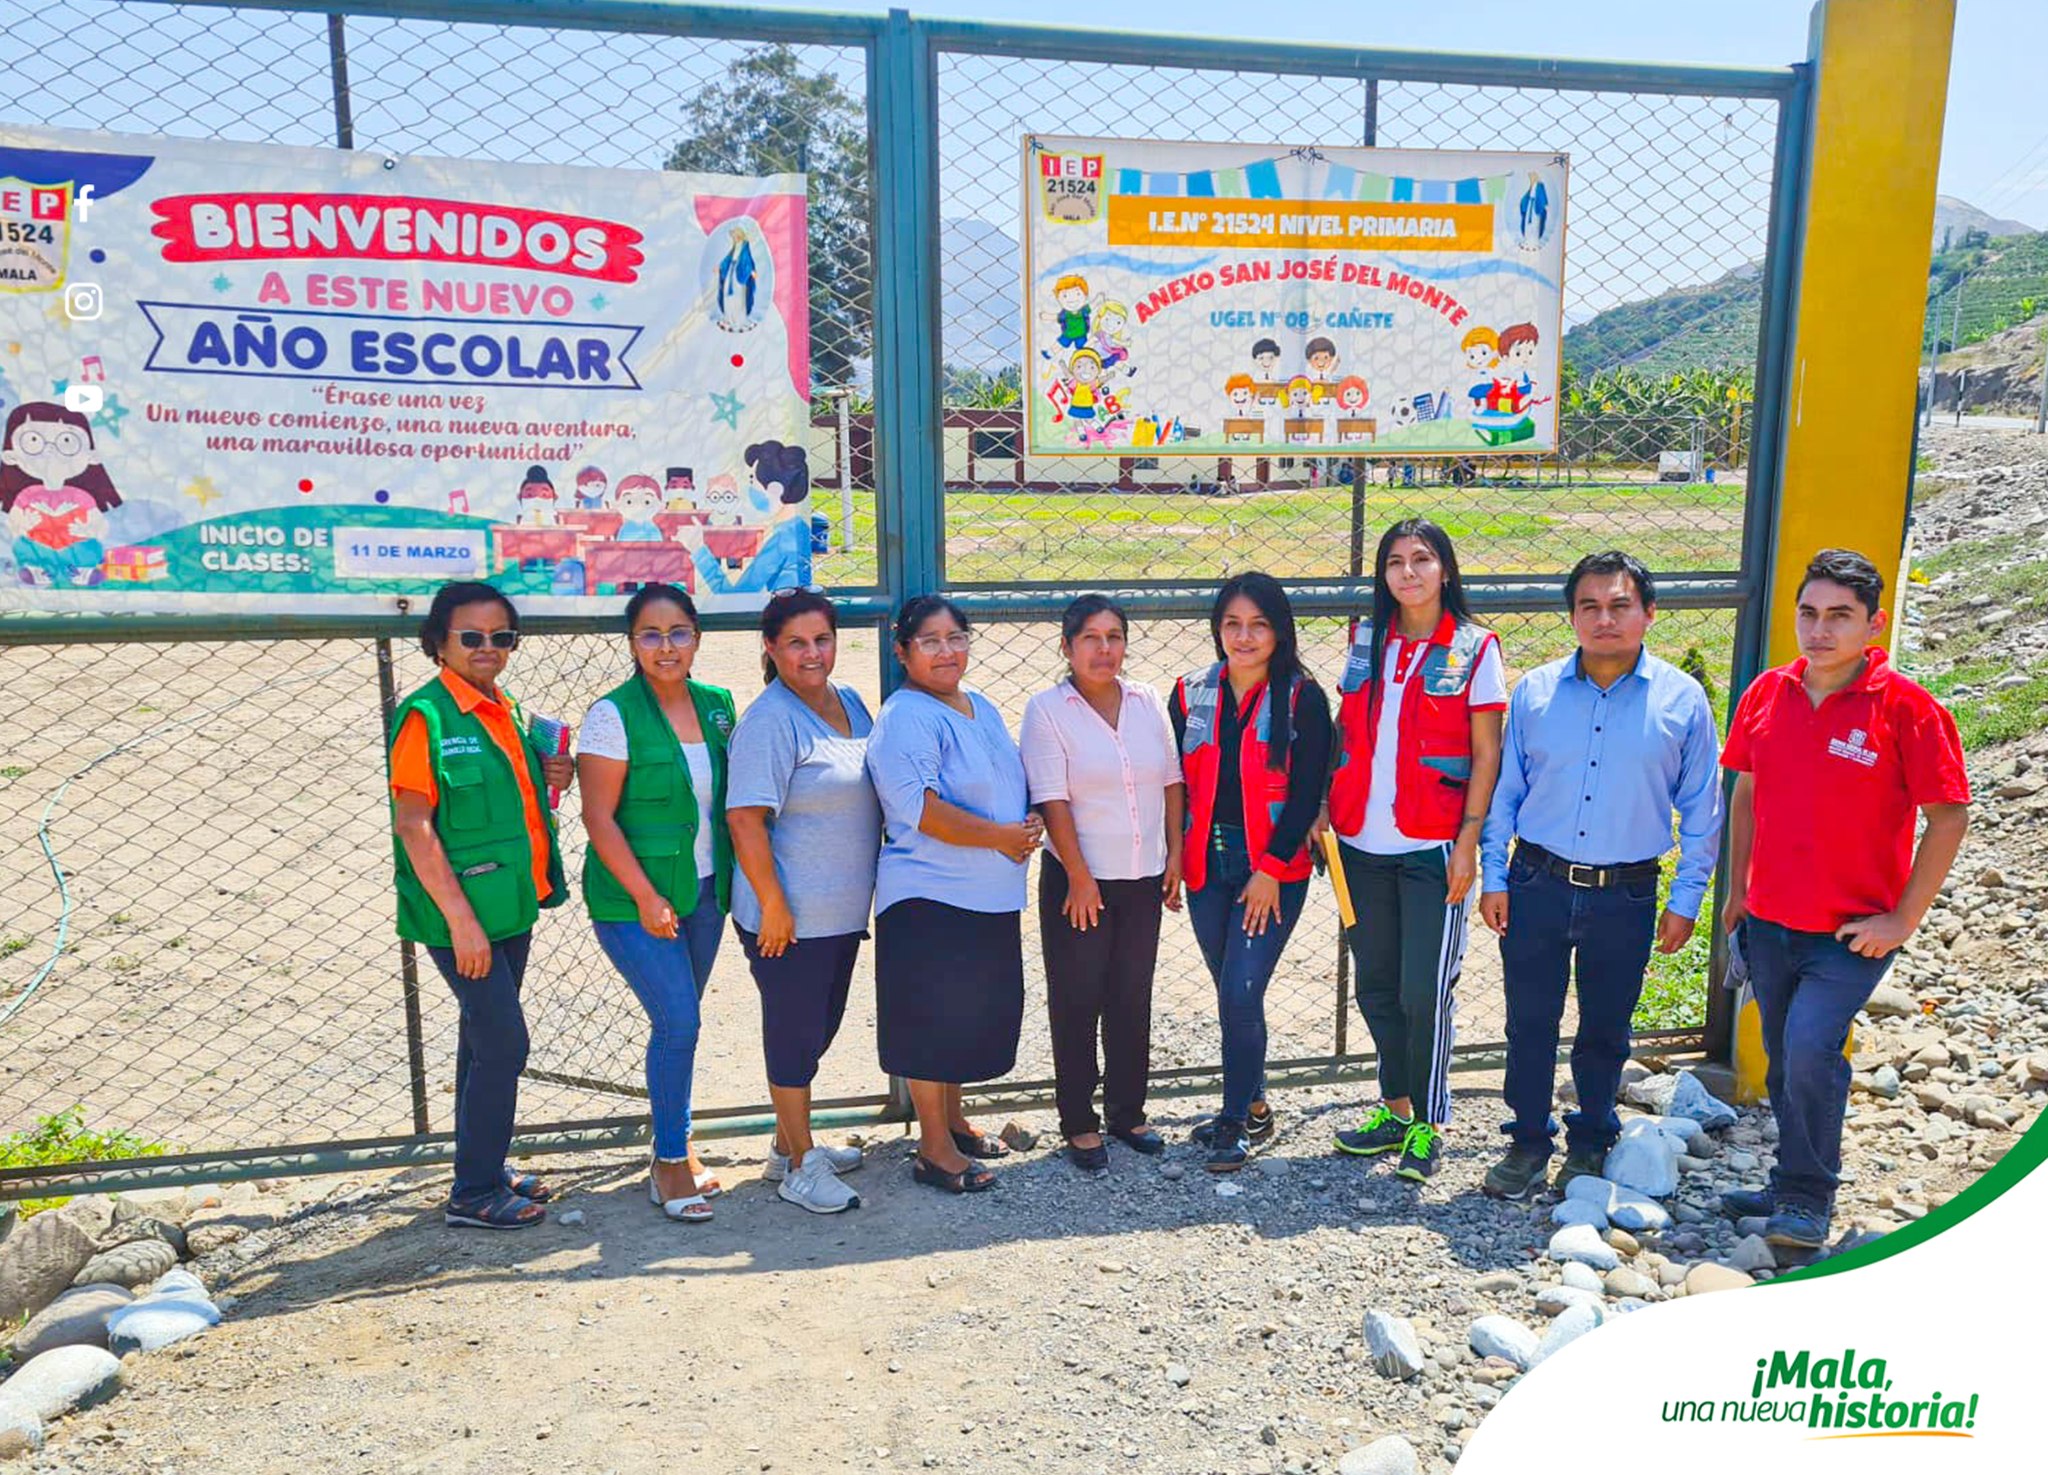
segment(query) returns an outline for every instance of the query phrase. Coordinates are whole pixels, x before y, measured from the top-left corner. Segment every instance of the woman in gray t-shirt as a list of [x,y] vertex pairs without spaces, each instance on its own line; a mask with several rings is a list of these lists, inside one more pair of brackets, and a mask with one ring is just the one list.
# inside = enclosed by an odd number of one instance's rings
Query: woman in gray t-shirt
[[872,719],[858,693],[831,680],[836,654],[836,611],[821,593],[800,589],[775,596],[762,611],[765,690],[749,707],[731,737],[726,812],[736,860],[731,915],[761,996],[764,1054],[778,1126],[766,1173],[783,1199],[820,1214],[859,1206],[859,1198],[837,1176],[862,1165],[859,1149],[814,1144],[809,1127],[811,1083],[843,1017],[860,944],[867,935],[883,821],[864,763]]

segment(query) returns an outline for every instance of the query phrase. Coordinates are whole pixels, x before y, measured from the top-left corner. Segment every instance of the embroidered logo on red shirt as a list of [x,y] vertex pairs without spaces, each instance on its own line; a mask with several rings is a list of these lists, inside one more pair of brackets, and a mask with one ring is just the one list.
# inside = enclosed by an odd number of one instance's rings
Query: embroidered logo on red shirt
[[1828,750],[1831,755],[1848,759],[1867,768],[1875,765],[1878,755],[1874,750],[1866,745],[1867,732],[1859,728],[1850,731],[1846,739],[1836,738],[1829,741]]

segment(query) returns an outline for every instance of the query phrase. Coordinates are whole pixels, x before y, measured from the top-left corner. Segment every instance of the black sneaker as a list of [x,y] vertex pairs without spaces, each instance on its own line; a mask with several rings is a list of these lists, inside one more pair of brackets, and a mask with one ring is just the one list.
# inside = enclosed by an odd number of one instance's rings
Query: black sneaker
[[1512,1200],[1526,1200],[1543,1191],[1549,1154],[1516,1145],[1488,1170],[1483,1182],[1483,1191],[1490,1197]]
[[1397,1176],[1419,1183],[1427,1180],[1437,1170],[1441,1149],[1441,1136],[1439,1128],[1418,1119],[1408,1127],[1402,1146],[1402,1154],[1395,1171]]
[[1769,1188],[1761,1189],[1739,1189],[1727,1191],[1720,1195],[1719,1206],[1722,1213],[1731,1219],[1758,1218],[1770,1219],[1774,1210],[1773,1194]]
[[1804,1204],[1788,1203],[1777,1207],[1768,1220],[1763,1236],[1767,1244],[1776,1247],[1813,1250],[1825,1247],[1829,1230],[1829,1215],[1824,1211]]
[[1267,1102],[1254,1102],[1245,1124],[1247,1134],[1252,1142],[1264,1142],[1273,1136],[1275,1129],[1275,1114]]
[[1564,1162],[1551,1185],[1557,1191],[1562,1193],[1573,1179],[1581,1177],[1604,1177],[1605,1150],[1596,1148],[1581,1147],[1569,1149]]
[[1372,1108],[1357,1128],[1335,1133],[1333,1141],[1334,1148],[1341,1153],[1362,1156],[1374,1156],[1401,1149],[1413,1122],[1395,1114],[1382,1102]]
[[1210,1122],[1209,1152],[1204,1164],[1205,1170],[1213,1174],[1236,1172],[1242,1168],[1250,1155],[1250,1143],[1246,1135],[1244,1124],[1232,1119],[1219,1117]]

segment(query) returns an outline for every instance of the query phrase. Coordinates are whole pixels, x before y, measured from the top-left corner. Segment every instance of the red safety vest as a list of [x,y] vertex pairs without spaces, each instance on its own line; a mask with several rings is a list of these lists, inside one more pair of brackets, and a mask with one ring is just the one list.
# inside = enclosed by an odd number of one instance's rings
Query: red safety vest
[[[1430,637],[1428,650],[1407,683],[1398,719],[1394,816],[1401,833],[1417,840],[1454,840],[1459,833],[1471,767],[1470,682],[1494,633],[1445,614]],[[1339,715],[1340,753],[1329,797],[1330,823],[1339,834],[1357,834],[1366,816],[1381,703],[1372,676],[1379,653],[1371,623],[1355,621],[1342,679]]]
[[[1183,878],[1188,890],[1199,890],[1205,884],[1210,832],[1221,765],[1218,718],[1228,685],[1221,662],[1181,679],[1177,687],[1187,718],[1182,747],[1182,765],[1188,793]],[[1278,768],[1267,767],[1271,712],[1265,683],[1250,692],[1251,715],[1244,719],[1239,762],[1244,828],[1253,868],[1283,881],[1304,880],[1312,873],[1312,861],[1306,844],[1285,862],[1266,854],[1274,824],[1287,799],[1290,754]],[[1289,689],[1290,713],[1297,712],[1302,682],[1298,675]]]

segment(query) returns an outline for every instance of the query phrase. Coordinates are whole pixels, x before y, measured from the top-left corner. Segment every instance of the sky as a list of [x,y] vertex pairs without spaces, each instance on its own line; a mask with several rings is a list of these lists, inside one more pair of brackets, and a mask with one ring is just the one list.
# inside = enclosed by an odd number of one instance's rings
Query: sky
[[[936,0],[912,13],[943,17],[1230,36],[1254,33],[1272,39],[1333,42],[1358,45],[1577,57],[1761,65],[1784,64],[1806,58],[1810,5],[1807,0],[1717,0],[1711,5],[1644,4],[1642,0],[1459,0],[1452,5],[1366,0],[1362,3],[1271,5],[1238,0],[1140,0],[1113,8],[1094,0]],[[2048,114],[2024,101],[2039,95],[2041,58],[2048,55],[2048,4],[2041,0],[1959,0],[1939,189],[1997,215],[2048,229]],[[816,7],[875,12],[890,8],[879,0],[846,0]]]

